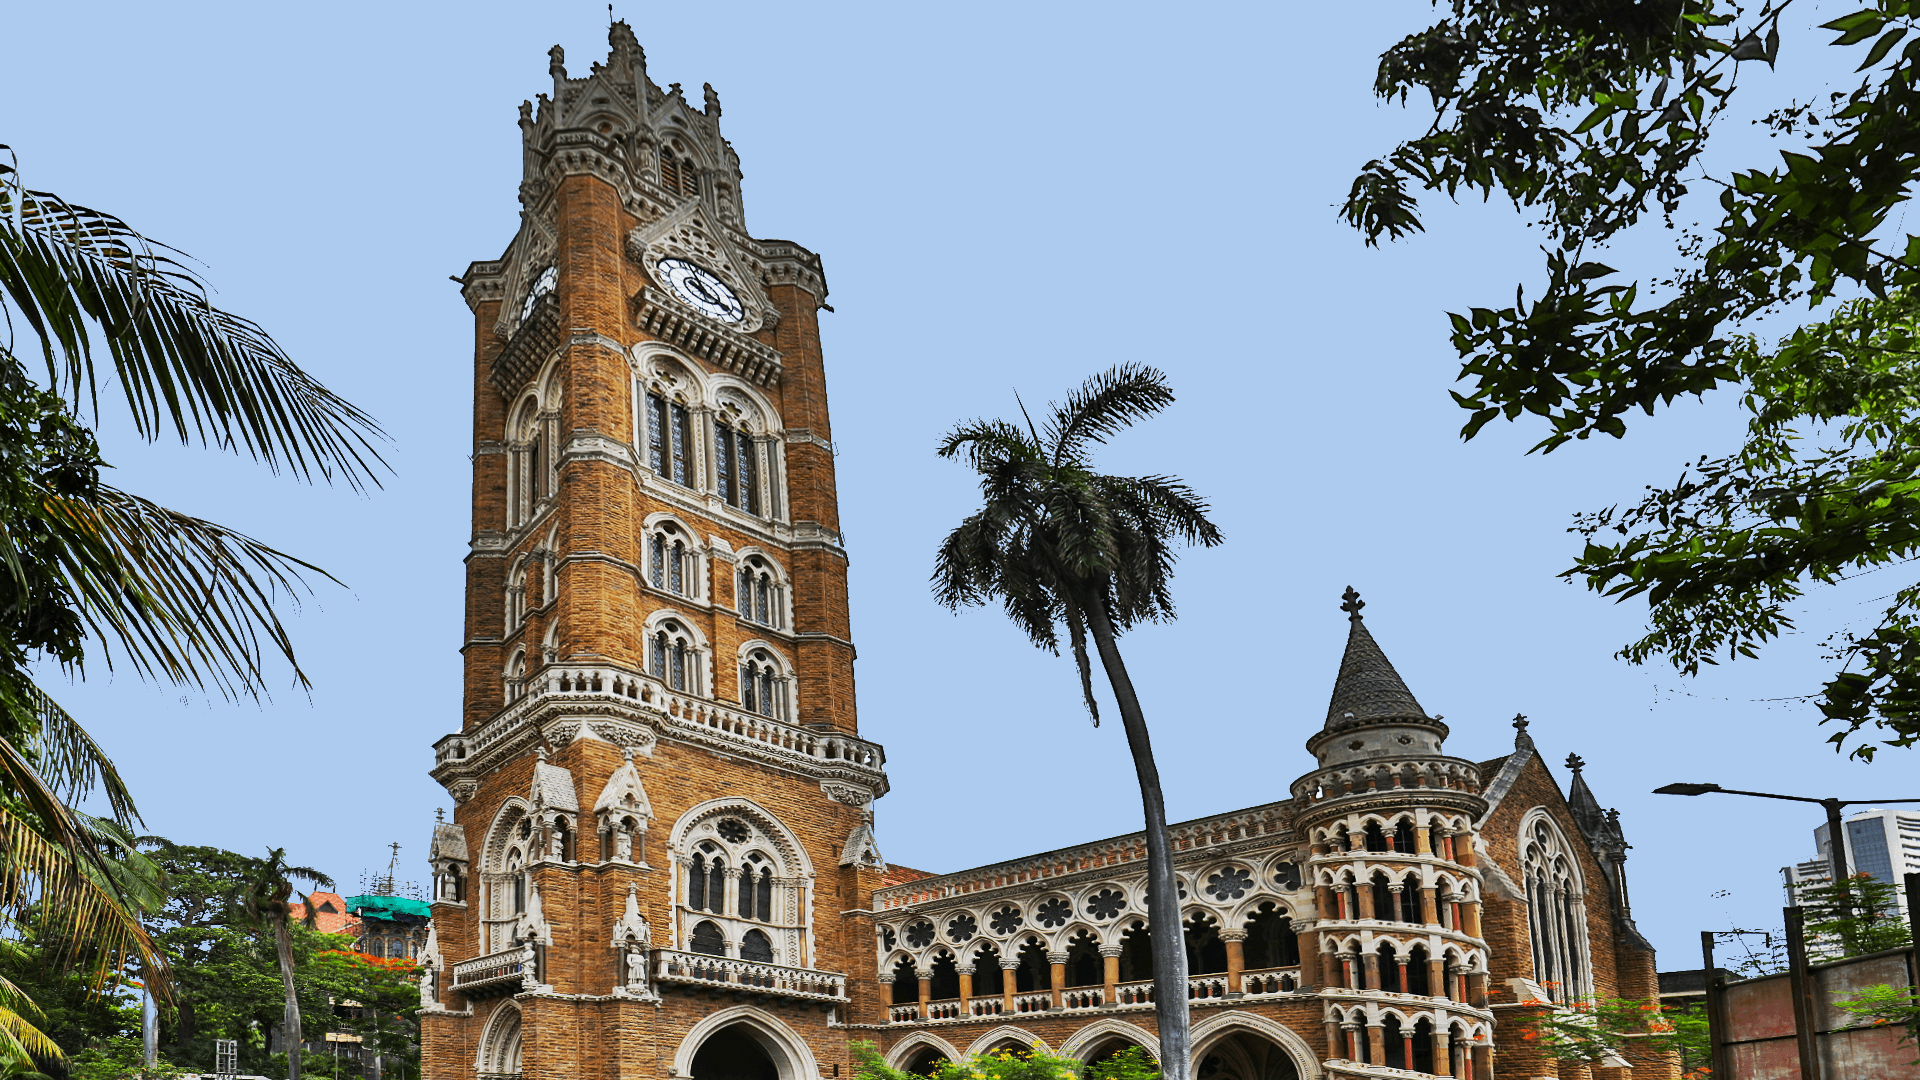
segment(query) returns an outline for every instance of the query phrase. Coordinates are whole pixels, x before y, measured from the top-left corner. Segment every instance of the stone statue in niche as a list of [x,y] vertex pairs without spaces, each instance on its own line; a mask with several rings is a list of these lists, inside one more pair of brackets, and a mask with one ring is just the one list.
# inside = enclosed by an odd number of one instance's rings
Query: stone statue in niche
[[615,831],[614,839],[615,849],[615,859],[622,861],[632,861],[632,855],[633,837],[623,825]]

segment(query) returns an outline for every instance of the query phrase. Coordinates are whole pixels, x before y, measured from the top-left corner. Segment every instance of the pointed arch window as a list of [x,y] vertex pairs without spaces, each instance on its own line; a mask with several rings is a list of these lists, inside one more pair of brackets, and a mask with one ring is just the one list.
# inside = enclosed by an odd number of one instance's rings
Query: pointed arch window
[[714,956],[726,956],[725,939],[718,925],[710,921],[702,921],[693,928],[689,943],[689,950],[695,953]]
[[696,558],[691,551],[687,539],[676,526],[668,522],[650,535],[648,541],[648,579],[654,588],[682,596],[692,596],[696,590],[697,576]]
[[650,644],[650,669],[652,675],[675,691],[701,693],[704,685],[700,666],[701,656],[683,625],[670,620],[661,624],[659,629],[654,632]]
[[741,670],[741,703],[748,711],[783,720],[788,716],[788,681],[778,662],[766,649],[755,649],[749,655]]
[[690,412],[682,402],[670,400],[657,393],[649,392],[646,397],[647,405],[649,467],[656,474],[683,486],[692,486],[691,450],[693,446]]
[[763,963],[772,963],[774,958],[771,940],[766,933],[756,929],[748,931],[742,938],[739,958],[749,961]]
[[777,629],[785,629],[784,615],[785,603],[784,591],[771,565],[760,555],[751,555],[740,564],[735,585],[735,605],[741,619]]
[[1535,978],[1558,1003],[1565,1003],[1592,994],[1583,882],[1571,849],[1560,829],[1544,814],[1539,814],[1523,832],[1523,863]]
[[759,514],[758,481],[756,463],[756,447],[751,435],[745,429],[736,429],[724,420],[714,423],[716,475],[718,493],[727,504],[752,514]]

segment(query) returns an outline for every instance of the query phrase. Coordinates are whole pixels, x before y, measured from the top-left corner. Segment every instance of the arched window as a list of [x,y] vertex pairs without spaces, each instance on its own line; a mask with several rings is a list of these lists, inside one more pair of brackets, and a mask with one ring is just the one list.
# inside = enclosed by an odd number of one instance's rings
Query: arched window
[[740,565],[736,579],[735,606],[741,619],[777,629],[784,629],[784,590],[772,565],[762,556],[750,555]]
[[762,963],[772,963],[774,958],[771,940],[764,932],[756,929],[747,931],[742,939],[740,949],[740,959]]
[[1537,813],[1523,833],[1522,859],[1529,912],[1535,979],[1561,1004],[1591,995],[1583,882],[1570,847],[1559,828],[1543,813]]
[[650,392],[646,396],[646,411],[649,467],[656,475],[684,486],[693,487],[691,417],[687,406],[678,400],[670,400],[661,394]]
[[715,470],[718,493],[727,504],[753,514],[759,514],[757,451],[751,435],[744,429],[737,429],[722,419],[714,423],[715,441]]
[[668,620],[654,633],[650,648],[650,669],[652,675],[676,691],[698,693],[704,684],[699,669],[699,653],[686,629],[676,621]]
[[660,150],[660,183],[671,194],[694,195],[699,193],[698,171],[692,160],[676,152],[676,147],[662,146]]
[[689,939],[689,951],[696,953],[715,956],[726,956],[726,946],[724,937],[719,927],[711,921],[702,921],[694,927]]
[[748,656],[741,670],[741,701],[745,710],[778,719],[786,719],[788,715],[788,680],[775,657],[767,649],[754,649]]
[[698,556],[692,551],[689,537],[673,522],[664,522],[649,533],[647,548],[647,573],[649,583],[656,589],[682,596],[695,596],[699,590]]
[[516,651],[510,660],[505,675],[505,701],[510,704],[524,696],[526,680],[526,660],[524,652]]
[[530,395],[516,413],[506,435],[510,448],[509,473],[508,526],[524,524],[532,515],[540,500],[547,495],[551,466],[547,446],[546,423],[541,414],[538,400]]
[[511,877],[512,913],[518,915],[525,913],[527,902],[527,877],[523,867],[521,853],[516,849],[510,853],[507,864],[508,872]]
[[738,898],[737,914],[742,918],[764,921],[772,921],[773,872],[764,856],[756,852],[748,856],[743,866],[737,886]]

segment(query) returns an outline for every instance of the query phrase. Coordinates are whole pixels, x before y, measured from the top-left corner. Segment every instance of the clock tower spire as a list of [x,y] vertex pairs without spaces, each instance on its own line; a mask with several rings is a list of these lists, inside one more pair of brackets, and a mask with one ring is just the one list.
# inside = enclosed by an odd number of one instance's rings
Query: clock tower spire
[[[500,259],[472,263],[461,283],[475,318],[472,541],[468,560],[461,728],[437,741],[434,777],[448,787],[457,809],[434,835],[435,931],[424,994],[426,1077],[579,1075],[585,1046],[612,1076],[706,1075],[698,1055],[767,1055],[782,1076],[819,1076],[818,1060],[845,1061],[845,1023],[882,1007],[849,991],[847,974],[872,965],[873,927],[856,914],[886,871],[874,841],[870,804],[887,790],[882,749],[858,736],[846,580],[817,316],[827,293],[819,257],[793,243],[759,239],[745,231],[738,157],[719,131],[719,95],[707,86],[702,109],[653,83],[630,26],[612,24],[607,58],[576,79],[558,46],[549,54],[553,91],[521,106],[521,225]],[[738,1001],[715,1023],[714,991]]]

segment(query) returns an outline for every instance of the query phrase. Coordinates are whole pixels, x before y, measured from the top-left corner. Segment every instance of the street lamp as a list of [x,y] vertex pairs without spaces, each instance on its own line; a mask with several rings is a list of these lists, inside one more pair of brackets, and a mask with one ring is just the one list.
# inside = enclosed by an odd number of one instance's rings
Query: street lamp
[[1823,799],[1728,789],[1712,783],[1673,783],[1653,790],[1654,794],[1694,796],[1710,793],[1722,793],[1819,804],[1825,808],[1832,847],[1829,861],[1834,883],[1844,894],[1848,878],[1845,834],[1840,813],[1841,806],[1875,803],[1909,803],[1920,802],[1920,798],[1869,800],[1845,800],[1830,798]]

